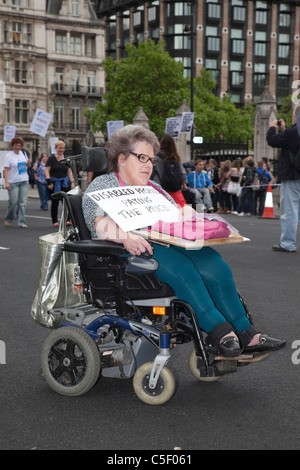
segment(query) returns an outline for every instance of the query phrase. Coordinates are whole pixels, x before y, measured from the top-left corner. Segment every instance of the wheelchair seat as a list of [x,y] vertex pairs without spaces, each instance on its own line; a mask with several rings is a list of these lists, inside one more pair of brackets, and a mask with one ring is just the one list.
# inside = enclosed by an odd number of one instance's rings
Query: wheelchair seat
[[83,279],[90,287],[94,297],[104,300],[115,295],[118,288],[121,292],[123,297],[127,297],[131,300],[150,299],[170,297],[176,297],[173,289],[168,285],[160,281],[153,273],[137,275],[126,273],[125,270],[128,260],[129,255],[124,246],[111,241],[95,240],[91,240],[91,234],[85,223],[82,207],[82,195],[63,194],[74,227],[77,233],[78,240],[69,240],[64,243],[64,251],[75,252],[79,254],[79,262]]

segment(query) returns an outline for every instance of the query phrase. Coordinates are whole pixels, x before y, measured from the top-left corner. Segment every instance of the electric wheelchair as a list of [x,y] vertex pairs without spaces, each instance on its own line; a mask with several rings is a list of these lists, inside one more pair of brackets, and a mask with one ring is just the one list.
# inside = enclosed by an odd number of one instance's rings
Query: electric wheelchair
[[[218,357],[212,347],[205,344],[204,332],[199,327],[195,313],[189,304],[177,298],[171,287],[159,281],[155,274],[158,262],[145,255],[131,257],[123,246],[109,241],[93,240],[85,222],[82,210],[82,195],[61,192],[51,196],[63,199],[64,205],[68,212],[73,226],[62,244],[63,252],[77,254],[80,273],[80,287],[83,293],[84,303],[55,308],[48,312],[56,321],[56,325],[43,344],[41,355],[41,376],[55,392],[67,396],[79,396],[88,392],[97,382],[101,376],[119,378],[133,378],[133,387],[137,397],[147,404],[154,405],[164,404],[174,395],[176,388],[176,381],[172,372],[167,366],[173,348],[177,345],[192,342],[195,348],[190,355],[188,361],[190,372],[199,380],[208,382],[217,380],[227,373],[235,372],[238,367],[261,359],[250,355],[242,355],[237,358],[228,358]],[[101,163],[96,155],[97,167],[106,172],[106,158],[102,151]],[[247,316],[251,323],[251,316],[241,296],[239,295]],[[90,158],[89,152],[84,149],[84,153]]]
[[[224,358],[216,356],[216,351],[205,345],[204,334],[199,327],[195,313],[189,304],[177,298],[171,287],[159,281],[155,275],[158,263],[147,256],[130,256],[123,246],[109,241],[92,240],[90,233],[85,223],[81,205],[83,196],[66,193],[56,193],[53,197],[62,198],[70,215],[73,226],[62,246],[62,251],[78,254],[82,288],[86,301],[82,304],[53,309],[50,314],[60,318],[60,326],[52,331],[43,344],[41,358],[42,376],[53,390],[65,396],[78,396],[87,393],[96,383],[101,376],[120,378],[133,378],[133,387],[136,394],[144,403],[155,405],[166,403],[173,396],[176,389],[176,382],[173,374],[166,365],[171,357],[171,352],[175,345],[192,342],[195,348],[190,355],[188,362],[191,373],[200,381],[214,381],[228,373],[235,372],[238,366],[245,365],[256,360],[252,355],[242,355],[237,358]],[[243,300],[240,295],[247,317],[251,317]]]

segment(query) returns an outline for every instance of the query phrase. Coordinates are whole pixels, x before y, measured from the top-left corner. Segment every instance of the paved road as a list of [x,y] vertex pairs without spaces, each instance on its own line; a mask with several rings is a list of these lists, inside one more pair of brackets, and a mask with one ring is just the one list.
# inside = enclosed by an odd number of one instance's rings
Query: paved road
[[0,277],[1,297],[0,340],[6,344],[6,365],[0,365],[0,449],[73,449],[140,450],[167,451],[179,445],[184,451],[208,449],[300,449],[300,422],[299,378],[300,366],[292,363],[292,343],[300,338],[299,254],[272,253],[271,245],[279,240],[280,228],[278,220],[228,216],[228,220],[241,230],[242,234],[251,238],[251,243],[218,248],[232,268],[238,289],[242,292],[260,329],[276,337],[287,338],[288,347],[262,363],[248,366],[211,384],[198,382],[188,370],[187,359],[192,345],[177,346],[170,366],[181,377],[177,393],[171,401],[160,407],[146,406],[134,394],[131,380],[102,378],[88,394],[79,398],[68,398],[57,395],[39,377],[41,346],[49,331],[33,323],[30,312],[38,281],[39,261],[38,237],[53,231],[49,215],[40,211],[38,201],[30,198],[27,211],[29,230],[22,230],[14,226],[6,229],[3,225],[6,202],[0,202],[0,248],[0,257],[1,273]]

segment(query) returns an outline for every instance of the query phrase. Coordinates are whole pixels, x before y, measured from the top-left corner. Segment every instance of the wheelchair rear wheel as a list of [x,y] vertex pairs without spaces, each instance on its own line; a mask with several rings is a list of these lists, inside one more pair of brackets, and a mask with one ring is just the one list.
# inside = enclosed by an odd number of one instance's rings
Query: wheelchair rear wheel
[[138,398],[142,401],[147,404],[154,405],[160,405],[165,403],[171,399],[176,389],[176,384],[174,376],[172,372],[168,368],[164,366],[160,373],[159,377],[157,381],[156,387],[152,390],[149,386],[149,381],[152,368],[154,362],[148,362],[139,367],[136,372],[133,379],[133,384],[134,390]]
[[100,355],[97,346],[91,337],[86,333],[78,328],[70,327],[62,327],[52,332],[46,339],[43,345],[41,355],[41,366],[44,377],[49,386],[56,392],[65,396],[79,396],[88,392],[95,384],[99,378],[100,370]]
[[[221,377],[222,376],[208,377],[201,377],[199,368],[197,366],[197,362],[198,358],[195,353],[195,350],[193,350],[190,355],[189,358],[188,363],[190,370],[194,376],[195,377],[199,380],[205,382],[214,382],[220,379]],[[199,358],[200,360],[202,359],[200,358]]]

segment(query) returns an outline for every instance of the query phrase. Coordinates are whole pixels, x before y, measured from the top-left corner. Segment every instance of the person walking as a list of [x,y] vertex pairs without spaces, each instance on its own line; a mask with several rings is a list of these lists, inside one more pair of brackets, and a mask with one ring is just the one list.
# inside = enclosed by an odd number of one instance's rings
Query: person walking
[[278,165],[278,180],[281,184],[280,189],[281,232],[280,243],[273,245],[272,249],[275,251],[294,253],[296,250],[297,231],[300,218],[300,171],[293,164],[292,158],[300,148],[300,139],[296,125],[298,117],[300,113],[300,106],[296,106],[293,115],[293,125],[287,128],[283,119],[279,119],[280,127],[277,120],[270,123],[266,138],[269,145],[275,148],[282,148]]
[[[48,159],[45,170],[45,175],[49,191],[54,192],[52,193],[61,191],[66,192],[75,187],[74,183],[74,179],[71,167],[69,163],[61,160],[64,160],[65,144],[63,141],[59,140],[55,142],[55,149],[56,153],[51,155]],[[54,227],[58,227],[58,208],[59,200],[55,199],[51,199],[51,214],[52,222]],[[67,225],[71,225],[71,223],[68,219]]]
[[245,163],[245,168],[242,177],[242,182],[243,186],[242,193],[240,201],[241,211],[238,215],[241,216],[247,215],[250,216],[254,214],[254,205],[255,197],[253,189],[252,190],[255,177],[257,171],[254,165],[254,162],[252,158],[248,158]]
[[48,201],[50,198],[50,194],[47,185],[46,177],[45,176],[45,172],[46,164],[48,160],[48,155],[47,153],[43,153],[40,158],[38,163],[34,165],[36,183],[38,190],[41,203],[41,207],[40,205],[41,210],[46,211],[48,210]]
[[7,228],[10,226],[15,217],[15,211],[17,210],[18,227],[22,228],[28,228],[25,217],[27,203],[29,182],[29,178],[27,170],[30,163],[26,152],[22,150],[24,145],[24,140],[20,137],[15,137],[10,141],[11,151],[6,154],[4,161],[4,170],[5,188],[8,192],[8,206],[4,224]]

